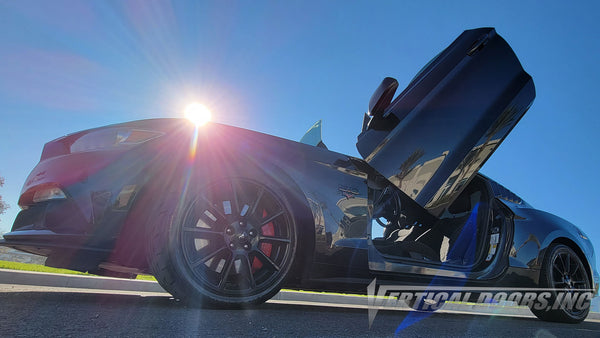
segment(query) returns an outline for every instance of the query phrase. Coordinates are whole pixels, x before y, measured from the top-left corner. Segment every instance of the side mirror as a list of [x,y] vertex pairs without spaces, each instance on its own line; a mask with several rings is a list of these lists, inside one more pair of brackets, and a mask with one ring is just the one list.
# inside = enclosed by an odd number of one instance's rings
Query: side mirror
[[398,82],[396,79],[389,77],[385,77],[379,86],[373,94],[370,100],[369,105],[368,115],[372,116],[379,116],[383,114],[385,110],[389,107],[396,91],[398,87]]

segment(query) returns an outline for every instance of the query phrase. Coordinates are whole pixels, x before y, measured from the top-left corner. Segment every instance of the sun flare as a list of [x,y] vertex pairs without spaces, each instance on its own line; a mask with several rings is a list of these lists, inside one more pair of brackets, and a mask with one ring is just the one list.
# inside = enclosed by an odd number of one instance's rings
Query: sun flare
[[197,126],[201,126],[207,123],[211,120],[211,113],[209,109],[205,106],[199,103],[195,102],[186,106],[184,112],[186,118],[192,122]]

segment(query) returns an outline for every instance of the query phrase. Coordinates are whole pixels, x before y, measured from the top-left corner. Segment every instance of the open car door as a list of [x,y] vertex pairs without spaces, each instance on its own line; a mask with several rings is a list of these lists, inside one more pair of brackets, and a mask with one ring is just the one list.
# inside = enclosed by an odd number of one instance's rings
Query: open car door
[[535,96],[535,88],[530,75],[526,73],[509,45],[491,27],[466,31],[422,69],[403,92],[392,101],[397,82],[387,77],[371,99],[369,114],[365,116],[362,133],[358,136],[357,148],[367,163],[434,216],[438,216],[461,192],[529,108]]

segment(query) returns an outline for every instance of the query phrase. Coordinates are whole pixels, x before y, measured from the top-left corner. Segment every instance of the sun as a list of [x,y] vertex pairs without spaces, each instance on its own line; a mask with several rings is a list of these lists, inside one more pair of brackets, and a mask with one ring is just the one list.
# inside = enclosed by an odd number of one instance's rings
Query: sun
[[195,102],[187,105],[184,111],[186,118],[192,122],[197,126],[201,126],[207,123],[211,120],[211,111],[205,106],[199,103]]

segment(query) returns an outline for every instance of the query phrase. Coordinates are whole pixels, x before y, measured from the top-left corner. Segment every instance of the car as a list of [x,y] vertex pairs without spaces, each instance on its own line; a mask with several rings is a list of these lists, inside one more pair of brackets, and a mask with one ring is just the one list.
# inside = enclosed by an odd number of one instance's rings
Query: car
[[[46,143],[40,161],[27,178],[18,201],[21,210],[0,244],[47,257],[46,265],[119,278],[151,273],[171,295],[191,305],[244,307],[264,303],[282,288],[363,293],[375,279],[377,285],[447,286],[545,289],[551,300],[557,300],[559,291],[597,291],[599,278],[592,244],[581,230],[561,218],[535,208],[479,170],[530,107],[536,94],[532,78],[525,72],[512,49],[492,27],[467,30],[427,64],[397,97],[398,81],[386,77],[373,94],[356,145],[362,159],[329,150],[322,141],[320,121],[298,142],[214,122],[199,126],[185,119],[168,118],[134,121],[77,132]],[[542,320],[581,322],[588,315],[590,299],[585,299],[586,308],[531,309]],[[422,301],[407,302],[417,309],[423,309]]]

